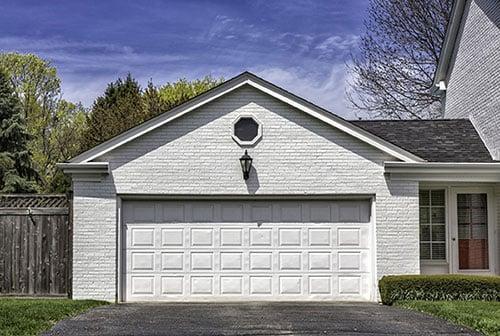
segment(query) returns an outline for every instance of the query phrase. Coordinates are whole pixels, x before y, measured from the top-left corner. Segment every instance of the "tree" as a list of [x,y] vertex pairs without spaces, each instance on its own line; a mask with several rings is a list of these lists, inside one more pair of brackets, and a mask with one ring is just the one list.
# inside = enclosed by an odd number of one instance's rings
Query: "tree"
[[153,82],[150,80],[143,94],[143,98],[145,106],[147,118],[151,118],[164,112],[168,110],[168,107],[162,99],[160,95],[159,90],[156,86],[154,86]]
[[58,103],[54,124],[58,125],[50,132],[50,136],[47,141],[50,151],[47,152],[45,173],[44,180],[45,182],[43,191],[63,193],[70,189],[71,183],[69,177],[54,165],[59,162],[65,162],[78,154],[80,149],[80,142],[82,138],[86,122],[86,110],[81,103],[75,104],[61,99]]
[[90,114],[87,117],[87,125],[82,137],[81,150],[87,150],[143,122],[147,117],[143,100],[141,89],[137,81],[129,73],[123,81],[120,77],[116,82],[108,84],[103,96],[98,97],[93,104]]
[[173,83],[168,83],[158,88],[150,80],[144,92],[136,81],[129,73],[125,80],[120,79],[108,85],[103,96],[97,98],[87,118],[87,125],[83,137],[81,151],[87,150],[147,120],[171,109],[223,82],[223,79],[215,79],[209,76],[197,80],[189,81],[185,79],[181,79]]
[[[34,168],[39,172],[38,191],[44,192],[63,191],[68,182],[57,177],[56,163],[69,159],[67,153],[72,151],[79,140],[76,136],[81,133],[82,120],[83,106],[75,105],[61,99],[60,81],[56,69],[47,61],[33,54],[3,53],[0,57],[0,69],[4,70],[10,81],[17,97],[21,105],[22,115],[26,122],[28,132],[31,136],[27,146],[33,156]],[[65,139],[65,144],[60,143],[61,132],[71,135]],[[64,185],[57,185],[60,181]]]
[[17,96],[21,103],[24,116],[28,123],[28,130],[34,135],[39,135],[34,133],[39,133],[43,135],[51,115],[54,110],[60,95],[60,79],[58,78],[56,68],[52,66],[49,62],[33,54],[4,53],[0,55],[0,66],[8,76],[11,82]]
[[365,22],[365,31],[360,41],[360,53],[352,58],[351,74],[354,79],[350,81],[347,96],[353,108],[358,109],[372,117],[380,117],[396,119],[411,119],[434,118],[441,116],[439,98],[430,94],[433,79],[451,10],[452,0],[413,0],[409,1],[389,0],[371,0]]
[[222,83],[224,81],[223,77],[218,79],[211,76],[205,76],[204,78],[191,81],[183,78],[173,83],[168,83],[159,88],[159,93],[165,109],[168,110],[183,103],[188,100]]
[[22,112],[21,104],[10,84],[8,77],[4,73],[0,71],[0,192],[7,193],[30,192],[36,191],[36,184],[35,180],[37,176],[36,172],[32,167],[31,157],[27,146],[30,136],[26,129]]

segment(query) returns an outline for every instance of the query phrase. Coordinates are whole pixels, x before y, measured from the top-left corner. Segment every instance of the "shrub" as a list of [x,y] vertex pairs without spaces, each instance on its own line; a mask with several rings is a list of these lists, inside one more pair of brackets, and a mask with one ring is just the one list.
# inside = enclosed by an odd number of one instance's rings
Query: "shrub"
[[382,301],[383,304],[390,305],[394,302],[400,300],[422,300],[427,301],[450,300],[455,300],[468,301],[472,300],[493,301],[500,301],[500,276],[451,275],[402,275],[400,276],[384,276],[379,282],[379,288]]

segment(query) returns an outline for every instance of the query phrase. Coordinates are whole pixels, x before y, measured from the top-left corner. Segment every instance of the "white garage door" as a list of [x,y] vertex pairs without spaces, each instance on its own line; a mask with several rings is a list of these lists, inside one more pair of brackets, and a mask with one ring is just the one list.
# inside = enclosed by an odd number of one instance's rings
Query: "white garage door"
[[373,281],[371,274],[371,246],[370,201],[189,201],[183,202],[161,201],[124,201],[123,282],[124,301],[288,300],[370,300]]

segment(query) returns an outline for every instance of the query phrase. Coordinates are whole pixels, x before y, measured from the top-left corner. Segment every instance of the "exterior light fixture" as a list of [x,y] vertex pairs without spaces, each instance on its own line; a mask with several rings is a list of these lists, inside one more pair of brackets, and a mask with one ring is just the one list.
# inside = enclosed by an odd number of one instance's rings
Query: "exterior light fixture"
[[249,178],[249,174],[252,166],[252,162],[253,160],[248,154],[247,150],[245,150],[245,152],[243,156],[240,159],[239,158],[242,169],[243,175],[244,180],[247,180]]

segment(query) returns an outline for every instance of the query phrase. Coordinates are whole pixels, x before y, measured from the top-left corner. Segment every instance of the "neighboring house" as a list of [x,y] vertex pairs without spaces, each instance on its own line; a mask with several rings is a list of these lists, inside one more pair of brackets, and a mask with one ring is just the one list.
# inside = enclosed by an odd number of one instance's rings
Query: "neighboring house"
[[[246,71],[213,89],[90,150],[60,166],[72,176],[74,196],[73,297],[123,301],[306,300],[377,300],[377,279],[388,274],[453,273],[498,274],[500,258],[498,238],[500,199],[500,163],[494,161],[469,120],[403,121],[347,121]],[[248,179],[244,178],[241,160],[246,152],[253,159]]]
[[500,0],[456,0],[441,55],[434,82],[436,93],[442,96],[445,118],[469,118],[477,128],[494,158],[500,161]]

